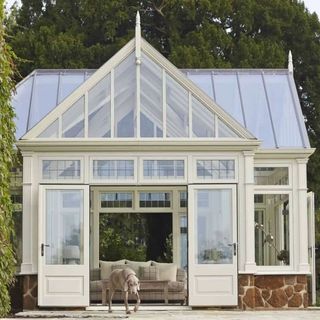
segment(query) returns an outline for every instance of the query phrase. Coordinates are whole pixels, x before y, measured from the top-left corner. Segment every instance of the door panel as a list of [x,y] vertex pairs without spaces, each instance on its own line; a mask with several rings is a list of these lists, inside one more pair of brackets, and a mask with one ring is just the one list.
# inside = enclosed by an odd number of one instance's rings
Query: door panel
[[192,306],[210,306],[237,305],[237,257],[236,230],[237,226],[236,217],[236,191],[235,186],[225,185],[195,185],[189,187],[189,283],[189,304]]
[[89,190],[88,186],[82,186],[49,185],[45,186],[40,186],[39,193],[39,306],[85,306],[89,305],[89,215],[89,209],[88,205],[89,195]]

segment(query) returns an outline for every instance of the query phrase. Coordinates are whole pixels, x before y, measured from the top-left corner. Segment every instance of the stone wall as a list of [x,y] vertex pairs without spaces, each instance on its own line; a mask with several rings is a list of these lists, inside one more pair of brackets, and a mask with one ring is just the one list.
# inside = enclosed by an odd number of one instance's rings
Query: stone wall
[[23,309],[26,310],[34,310],[38,308],[37,303],[38,292],[38,288],[37,275],[24,275],[23,278]]
[[305,308],[308,306],[307,275],[243,275],[239,275],[239,308],[246,310],[247,309],[256,309],[285,308]]

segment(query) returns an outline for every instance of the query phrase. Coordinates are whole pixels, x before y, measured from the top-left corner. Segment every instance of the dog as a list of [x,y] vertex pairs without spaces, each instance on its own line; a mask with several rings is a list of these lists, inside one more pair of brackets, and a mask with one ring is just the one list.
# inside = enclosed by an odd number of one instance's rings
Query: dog
[[112,300],[115,290],[122,290],[125,294],[124,302],[127,314],[131,313],[129,309],[128,302],[128,293],[135,294],[137,298],[136,304],[134,308],[134,312],[137,312],[140,304],[140,297],[138,292],[140,289],[140,284],[135,272],[129,268],[123,269],[116,269],[111,272],[109,279],[109,313],[113,312],[111,308],[112,304]]

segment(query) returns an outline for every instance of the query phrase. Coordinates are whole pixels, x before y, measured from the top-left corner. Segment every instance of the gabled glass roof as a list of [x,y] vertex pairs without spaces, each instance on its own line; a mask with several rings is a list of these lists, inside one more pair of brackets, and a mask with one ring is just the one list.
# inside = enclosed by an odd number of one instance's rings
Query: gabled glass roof
[[[262,148],[310,147],[292,74],[285,70],[197,70],[182,70],[189,78],[221,107],[256,137],[262,140]],[[96,70],[36,70],[18,84],[16,93],[12,100],[17,116],[17,139],[27,132],[90,76]],[[134,137],[135,106],[127,102],[134,100],[135,91],[130,91],[131,84],[136,81],[132,72],[133,78],[128,77],[128,71],[133,64],[126,66],[124,62],[115,68],[114,92],[115,127],[111,127],[111,98],[109,92],[111,84],[109,75],[88,93],[88,133],[88,137],[110,137],[112,132],[117,137]],[[165,132],[167,137],[179,137],[188,136],[191,129],[193,137],[221,137],[233,135],[232,129],[224,125],[220,118],[214,121],[214,114],[206,108],[195,98],[191,96],[192,110],[190,122],[190,113],[185,109],[189,102],[188,93],[166,73],[167,95],[167,118]],[[140,119],[140,137],[163,137],[163,131],[162,88],[162,69],[143,53],[141,66]],[[62,116],[62,137],[83,137],[84,115],[83,106],[81,100]],[[38,137],[58,137],[59,124],[57,119]]]

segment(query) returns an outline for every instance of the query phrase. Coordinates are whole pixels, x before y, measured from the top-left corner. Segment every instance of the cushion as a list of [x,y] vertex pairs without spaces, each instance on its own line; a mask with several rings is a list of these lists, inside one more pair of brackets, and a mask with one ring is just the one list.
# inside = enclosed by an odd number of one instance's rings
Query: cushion
[[140,266],[139,271],[140,279],[143,280],[158,280],[160,279],[159,270],[156,266],[152,266],[146,267]]
[[172,281],[168,283],[168,291],[171,292],[182,292],[185,288],[185,284],[184,282]]
[[126,262],[133,271],[135,271],[136,275],[138,275],[139,278],[140,276],[139,270],[140,266],[142,267],[146,267],[151,266],[151,261],[133,261],[127,260]]
[[111,267],[111,269],[112,271],[116,269],[125,269],[130,267],[126,264],[113,264]]
[[172,263],[162,263],[154,262],[153,260],[152,264],[153,266],[157,266],[159,270],[159,280],[174,281],[176,281],[177,269],[177,265],[176,265]]
[[104,280],[109,278],[110,274],[112,271],[112,265],[118,264],[116,265],[125,264],[125,259],[122,260],[114,261],[100,261],[101,275],[101,279]]

